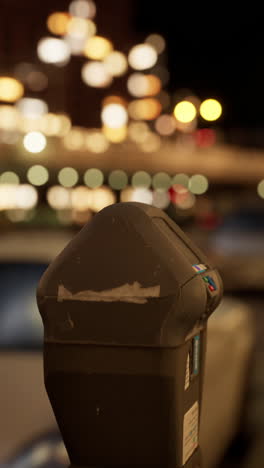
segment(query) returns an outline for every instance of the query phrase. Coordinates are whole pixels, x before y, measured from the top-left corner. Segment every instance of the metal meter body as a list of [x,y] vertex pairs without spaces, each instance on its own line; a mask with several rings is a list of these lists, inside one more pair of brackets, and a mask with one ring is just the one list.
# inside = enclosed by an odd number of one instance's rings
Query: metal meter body
[[206,340],[206,320],[220,302],[222,295],[222,283],[218,273],[175,223],[160,210],[140,203],[120,203],[106,208],[99,213],[78,234],[48,268],[41,279],[38,290],[38,303],[44,326],[44,367],[46,388],[73,467],[141,467],[174,468],[179,467],[200,468],[199,439],[199,422]]

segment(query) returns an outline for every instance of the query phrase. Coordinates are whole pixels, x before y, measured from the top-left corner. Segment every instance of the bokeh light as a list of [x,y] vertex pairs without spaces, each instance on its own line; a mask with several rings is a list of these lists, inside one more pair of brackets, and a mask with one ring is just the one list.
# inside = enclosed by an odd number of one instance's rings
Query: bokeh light
[[70,131],[67,133],[63,139],[63,144],[68,150],[72,151],[76,150],[80,150],[84,147],[85,143],[85,133],[83,128],[81,127],[72,127]]
[[130,186],[129,186],[122,190],[121,189],[120,196],[120,201],[123,202],[128,202],[132,201],[133,195],[133,193],[134,191],[136,189]]
[[153,194],[151,190],[146,188],[140,187],[133,189],[131,201],[145,203],[151,205],[152,205],[153,199]]
[[155,190],[154,192],[153,190],[153,200],[152,202],[153,206],[154,206],[161,209],[165,209],[169,206],[170,202],[170,198],[167,192],[165,191],[159,191]]
[[62,169],[61,169],[58,174],[58,180],[59,182],[62,186],[67,188],[72,187],[77,184],[79,178],[78,173],[74,168],[70,167],[66,167]]
[[145,140],[141,143],[139,145],[140,149],[144,152],[149,153],[147,152],[151,153],[155,152],[159,150],[161,146],[161,138],[157,134],[150,132],[147,136]]
[[0,107],[0,128],[6,130],[10,131],[18,129],[20,122],[20,116],[18,111],[14,106],[8,105],[3,105],[1,106]]
[[31,91],[38,92],[45,90],[48,86],[49,80],[48,82],[48,78],[43,72],[34,70],[30,72],[29,72],[25,80],[28,87]]
[[45,149],[47,143],[46,138],[41,132],[30,132],[24,136],[23,142],[25,149],[31,153],[39,153]]
[[11,171],[4,171],[0,176],[0,184],[5,184],[18,185],[20,180],[19,179],[18,175],[15,172]]
[[87,62],[82,68],[81,74],[82,76],[83,81],[89,86],[95,87],[97,88],[101,88],[109,86],[112,82],[112,77],[107,70],[106,66],[103,62],[95,61],[93,62]]
[[92,194],[92,190],[84,186],[79,186],[75,188],[74,188],[71,193],[71,200],[73,209],[74,209],[81,212],[89,210],[92,204],[93,195]]
[[96,13],[96,7],[94,1],[90,0],[75,0],[70,3],[69,10],[70,14],[77,17],[84,18],[88,18],[92,19],[95,17]]
[[163,86],[165,87],[169,82],[170,78],[170,74],[168,70],[165,66],[158,64],[150,71],[156,76],[158,76],[161,81]]
[[86,41],[87,41],[86,37],[77,37],[67,34],[64,38],[70,50],[71,55],[83,55],[83,50],[85,46]]
[[103,124],[110,128],[116,129],[122,127],[126,124],[128,120],[128,116],[127,111],[122,105],[118,104],[108,104],[110,105],[105,105],[102,111],[101,116],[101,117]]
[[258,184],[257,188],[257,192],[260,197],[263,198],[264,198],[264,180],[261,180]]
[[95,153],[99,154],[105,152],[109,149],[110,144],[105,135],[100,131],[91,131],[93,132],[89,132],[86,136],[85,143],[87,149],[92,152]]
[[23,95],[24,93],[24,87],[22,83],[16,79],[11,77],[4,76],[0,76],[0,101],[5,101],[3,102],[11,103],[15,102],[20,99]]
[[151,45],[155,49],[158,54],[160,54],[164,51],[166,46],[166,42],[164,38],[159,34],[151,34],[146,38],[145,42]]
[[155,190],[161,190],[166,191],[170,188],[171,184],[171,178],[167,173],[163,172],[158,172],[160,173],[155,174],[152,179],[152,185]]
[[128,135],[131,140],[136,143],[143,143],[146,139],[150,132],[149,125],[145,122],[131,122],[128,127]]
[[174,115],[175,117],[179,122],[186,123],[192,122],[195,118],[197,114],[196,108],[195,107],[191,102],[187,101],[181,101],[175,106],[174,111]]
[[206,192],[208,188],[209,185],[208,180],[205,176],[200,174],[197,174],[190,177],[189,182],[189,190],[194,194],[202,194]]
[[151,185],[152,180],[151,175],[144,171],[137,171],[137,172],[133,174],[131,182],[133,187],[136,187],[149,188]]
[[110,53],[113,49],[113,45],[112,44],[107,38],[100,36],[92,36],[86,43],[84,49],[84,55],[89,58],[95,60],[102,60],[106,58]]
[[104,208],[115,203],[116,201],[116,197],[113,191],[109,188],[105,186],[103,186],[92,190],[92,194],[93,194],[91,207],[92,211],[97,212],[98,212]]
[[114,170],[109,174],[108,181],[109,185],[115,190],[121,190],[125,188],[127,186],[128,182],[128,177],[126,173],[122,170]]
[[128,59],[130,66],[136,70],[144,70],[153,67],[157,61],[157,53],[154,47],[149,44],[145,43],[146,44],[139,44],[133,47],[130,51],[128,57]]
[[189,177],[188,175],[183,173],[180,173],[173,176],[172,181],[172,185],[180,185],[186,188],[190,187],[189,186]]
[[127,128],[127,126],[123,126],[118,128],[111,128],[105,125],[104,125],[102,130],[105,136],[110,142],[115,143],[120,143],[126,140],[128,131]]
[[45,101],[41,100],[42,99],[30,98],[21,98],[16,104],[16,106],[20,113],[25,117],[31,119],[36,119],[40,117],[48,112],[48,106]]
[[86,40],[92,36],[96,34],[96,28],[97,30],[95,23],[89,19],[85,19],[80,17],[73,16],[70,20],[67,27],[67,35],[73,38],[80,39],[84,39]]
[[26,210],[34,208],[37,204],[38,200],[38,193],[36,189],[30,185],[28,184],[21,184],[23,185],[18,185],[16,191],[16,207],[20,209],[24,209]]
[[70,19],[70,15],[66,12],[55,12],[50,15],[49,16],[47,20],[47,27],[52,34],[64,36],[67,32],[68,23]]
[[84,183],[90,188],[96,188],[101,187],[104,181],[104,176],[101,170],[95,168],[91,168],[87,170],[84,175]]
[[176,128],[176,122],[174,118],[170,115],[166,114],[162,114],[164,115],[159,116],[155,123],[155,128],[158,133],[163,136],[169,136],[173,134],[175,132]]
[[46,38],[41,39],[38,44],[37,49],[38,56],[40,60],[46,63],[57,65],[63,65],[67,64],[70,58],[70,49],[68,45],[64,39],[61,39],[49,37],[44,37]]
[[144,99],[140,99],[132,101],[131,102],[128,107],[128,111],[131,118],[135,120],[153,120],[158,117],[161,112],[162,108],[160,103],[157,99],[153,98],[146,98]]
[[71,122],[70,118],[66,115],[62,114],[57,114],[49,113],[42,116],[40,124],[40,128],[43,133],[48,136],[55,136],[62,137],[68,134],[71,128]]
[[72,222],[80,226],[82,226],[92,219],[93,215],[92,211],[89,209],[87,210],[80,211],[74,210],[73,209],[72,214],[71,218]]
[[204,120],[210,121],[214,121],[218,119],[221,116],[222,112],[222,107],[219,101],[218,101],[214,99],[207,99],[201,103],[200,110],[200,114]]
[[104,62],[106,69],[109,74],[114,77],[118,77],[124,75],[128,69],[128,65],[126,55],[121,52],[117,51],[113,51],[105,58]]
[[130,75],[128,79],[127,86],[130,93],[132,95],[135,97],[153,96],[158,94],[161,90],[162,85],[161,81],[157,76],[153,75],[146,75],[142,73],[138,72]]
[[53,209],[60,210],[66,210],[71,208],[71,189],[68,189],[57,185],[50,188],[49,189],[47,193],[47,200],[49,204]]
[[46,184],[49,178],[49,173],[47,169],[43,166],[39,165],[35,165],[30,168],[29,169],[27,173],[27,178],[28,180],[32,185],[39,186]]
[[1,185],[0,183],[0,210],[15,209],[16,207],[16,191],[17,185],[9,184]]

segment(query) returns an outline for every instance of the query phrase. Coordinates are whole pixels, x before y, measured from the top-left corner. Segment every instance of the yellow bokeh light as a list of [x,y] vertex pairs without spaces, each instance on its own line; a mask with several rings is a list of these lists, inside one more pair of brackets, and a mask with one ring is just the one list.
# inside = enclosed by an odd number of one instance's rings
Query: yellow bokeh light
[[109,86],[112,82],[113,78],[108,72],[104,62],[95,61],[93,62],[88,62],[83,65],[81,73],[83,81],[89,86],[95,87],[97,88],[101,88]]
[[8,105],[2,105],[4,106],[0,106],[0,127],[1,129],[10,131],[18,129],[21,121],[20,115],[18,111],[14,106]]
[[84,49],[84,55],[89,58],[95,60],[102,60],[106,58],[110,53],[113,49],[113,46],[111,42],[106,38],[99,36],[92,36],[86,43]]
[[174,111],[174,115],[177,120],[182,123],[187,123],[191,122],[195,119],[197,112],[195,106],[189,101],[180,101],[175,107]]
[[160,79],[154,75],[146,75],[142,73],[132,73],[128,79],[127,86],[130,93],[131,94],[136,97],[153,96],[157,94],[161,91],[162,84]]
[[47,22],[47,26],[50,32],[56,35],[60,35],[62,36],[66,34],[67,32],[68,24],[71,18],[69,14],[66,12],[54,12],[48,17]]
[[26,134],[23,140],[23,143],[26,150],[32,153],[39,153],[45,149],[47,142],[45,136],[40,132],[28,132],[30,133]]
[[91,208],[93,196],[92,195],[92,190],[87,187],[83,186],[80,186],[73,189],[71,195],[72,207],[76,210],[81,212],[86,211]]
[[24,92],[24,87],[22,83],[16,79],[11,77],[0,76],[0,101],[8,102],[11,103],[15,102],[21,98],[23,96]]
[[80,39],[90,37],[96,34],[96,28],[97,30],[95,23],[91,20],[78,17],[72,17],[69,22],[67,26],[67,34],[71,36],[71,37],[80,38]]
[[95,132],[88,133],[85,140],[86,148],[90,151],[98,154],[107,151],[110,145],[109,142],[105,136],[101,131],[93,131]]
[[63,144],[67,149],[71,151],[83,149],[85,145],[85,132],[82,128],[76,127],[72,127],[71,129],[63,139]]
[[58,136],[62,137],[64,136],[70,131],[71,127],[71,122],[69,118],[65,115],[55,114],[51,113],[47,113],[41,118],[40,123],[40,129],[45,135],[50,136]]
[[150,132],[144,142],[143,142],[139,145],[140,147],[143,152],[151,152],[149,153],[155,152],[159,150],[161,146],[161,138],[157,134]]
[[116,197],[113,191],[109,188],[105,186],[103,186],[92,190],[93,195],[91,209],[95,212],[97,212],[110,205],[115,203],[116,201]]
[[143,143],[146,139],[150,132],[150,130],[146,122],[132,122],[129,124],[128,131],[128,135],[131,140],[136,143]]
[[222,107],[219,101],[218,101],[214,99],[205,99],[207,100],[203,101],[200,107],[200,114],[202,118],[208,121],[214,121],[218,119],[221,116],[222,112]]
[[68,189],[57,185],[50,188],[47,193],[47,200],[50,206],[55,209],[59,210],[63,210],[70,209],[71,207],[71,189]]
[[127,137],[127,127],[125,126],[117,128],[111,128],[107,126],[103,126],[103,132],[105,136],[110,142],[115,143],[120,143],[124,141]]
[[152,120],[158,117],[162,109],[160,102],[156,99],[152,98],[147,98],[145,99],[141,99],[133,101],[129,104],[128,110],[130,117],[136,120]]
[[113,51],[105,58],[104,62],[107,70],[110,75],[118,77],[121,76],[126,73],[127,69],[128,69],[128,65],[126,55],[121,52],[117,51]]

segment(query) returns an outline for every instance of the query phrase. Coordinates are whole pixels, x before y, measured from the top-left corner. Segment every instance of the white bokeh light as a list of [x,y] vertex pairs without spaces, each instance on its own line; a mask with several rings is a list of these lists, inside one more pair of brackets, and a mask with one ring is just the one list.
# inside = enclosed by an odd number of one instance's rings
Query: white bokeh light
[[70,58],[70,47],[64,39],[53,38],[51,37],[47,37],[40,40],[37,47],[37,51],[39,59],[43,62],[58,65],[63,65],[67,64]]
[[155,49],[150,44],[144,43],[146,44],[139,44],[133,47],[130,51],[128,57],[128,59],[130,66],[136,70],[144,70],[152,67],[156,64],[157,60],[157,53]]
[[35,119],[39,118],[48,112],[48,106],[45,101],[41,100],[42,99],[28,98],[23,98],[17,102],[16,105],[17,108],[23,116],[28,118],[31,119]]
[[112,83],[112,77],[108,72],[105,65],[106,64],[96,61],[92,62],[89,62],[85,64],[82,68],[81,74],[82,76],[83,81],[89,86],[100,88],[102,88],[108,86]]
[[113,104],[106,105],[103,109],[101,115],[102,121],[107,127],[112,128],[118,128],[122,127],[127,124],[128,119],[128,115],[126,110],[122,105],[113,103]]
[[23,140],[23,143],[26,150],[32,153],[39,153],[45,149],[47,143],[46,141],[46,137],[40,132],[30,132],[25,135],[25,136]]

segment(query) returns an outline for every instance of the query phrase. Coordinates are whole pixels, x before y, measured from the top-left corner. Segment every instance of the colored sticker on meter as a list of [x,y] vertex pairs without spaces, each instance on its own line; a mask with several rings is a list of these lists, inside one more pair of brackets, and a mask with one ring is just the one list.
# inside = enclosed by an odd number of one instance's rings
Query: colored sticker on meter
[[195,450],[198,446],[198,436],[199,414],[199,408],[197,400],[192,407],[185,413],[183,421],[183,459],[182,463],[185,464],[192,455]]
[[200,335],[196,335],[193,339],[192,346],[192,356],[193,360],[192,365],[192,375],[198,375],[199,371],[200,363]]
[[197,273],[201,273],[207,270],[207,267],[203,264],[194,264],[196,265],[192,265],[193,270]]

